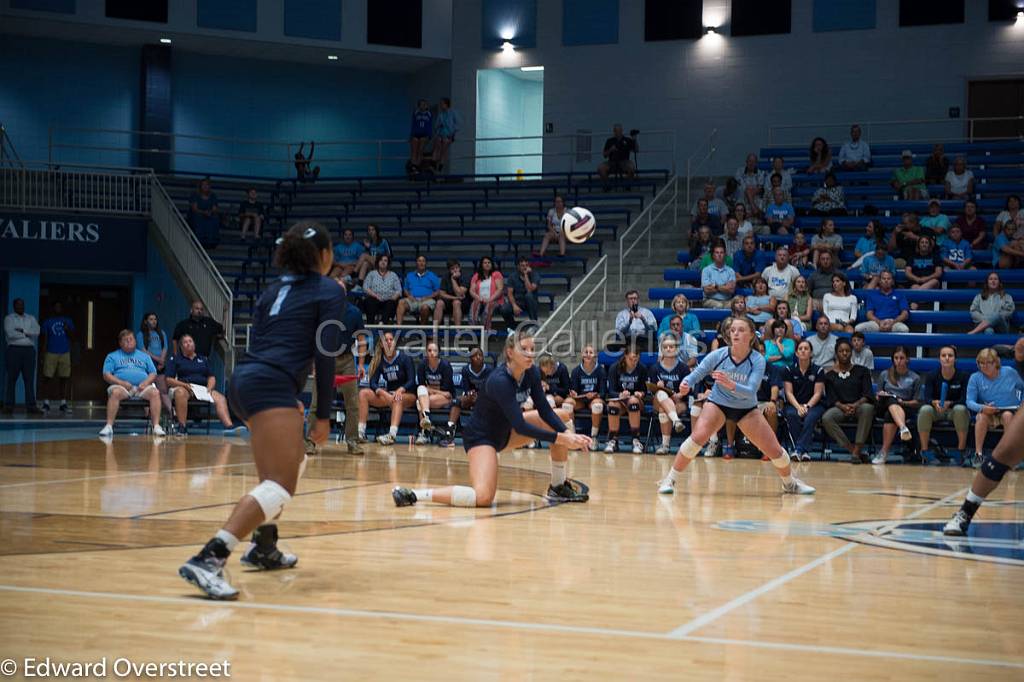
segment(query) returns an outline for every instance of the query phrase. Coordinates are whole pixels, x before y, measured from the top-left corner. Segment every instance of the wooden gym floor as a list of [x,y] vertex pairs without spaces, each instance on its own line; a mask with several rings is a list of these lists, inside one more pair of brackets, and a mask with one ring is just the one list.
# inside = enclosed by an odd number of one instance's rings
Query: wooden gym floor
[[497,507],[479,511],[423,504],[396,510],[388,493],[394,484],[438,485],[469,480],[462,449],[373,447],[360,459],[329,447],[312,462],[280,525],[284,544],[301,558],[295,571],[246,573],[232,556],[230,575],[243,594],[236,603],[209,602],[176,576],[176,567],[216,530],[236,500],[256,483],[246,440],[197,436],[155,444],[146,437],[119,436],[107,446],[89,428],[78,433],[48,429],[0,446],[0,658],[84,662],[100,660],[230,662],[233,679],[431,679],[446,680],[594,679],[781,680],[1024,680],[1024,507],[1018,491],[1020,473],[1012,473],[978,517],[977,538],[946,544],[936,531],[956,508],[974,472],[959,469],[807,463],[797,473],[819,489],[815,498],[783,497],[772,467],[759,462],[698,459],[672,497],[658,497],[654,486],[672,462],[670,457],[575,454],[570,473],[592,489],[589,504],[550,506],[542,496],[549,480],[546,449],[503,454]]

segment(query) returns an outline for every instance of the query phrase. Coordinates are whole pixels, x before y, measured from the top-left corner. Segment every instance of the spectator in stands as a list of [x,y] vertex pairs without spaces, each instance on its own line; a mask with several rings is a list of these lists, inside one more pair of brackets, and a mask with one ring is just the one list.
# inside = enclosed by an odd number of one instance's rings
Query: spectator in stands
[[958,217],[956,224],[960,227],[964,238],[970,242],[972,249],[979,249],[983,247],[986,242],[987,236],[987,225],[984,219],[977,214],[977,203],[974,199],[969,199],[964,202],[964,211],[962,215]]
[[853,364],[864,367],[869,370],[874,371],[874,360],[873,351],[866,344],[864,333],[855,330],[851,335],[852,359]]
[[729,177],[724,185],[716,186],[715,193],[715,197],[724,201],[728,213],[720,217],[724,221],[725,215],[730,214],[734,211],[734,207],[737,201],[741,200],[743,196],[742,192],[735,178]]
[[924,376],[921,406],[917,415],[917,427],[920,439],[921,455],[925,463],[929,465],[941,464],[931,447],[930,435],[935,422],[952,422],[957,435],[957,449],[951,453],[953,462],[962,463],[963,453],[966,449],[971,417],[965,403],[969,374],[956,368],[956,350],[954,346],[947,345],[940,348],[939,355],[940,368]]
[[868,321],[856,325],[856,330],[867,333],[874,332],[889,332],[906,333],[910,330],[905,323],[909,316],[909,308],[906,297],[900,292],[893,289],[894,277],[889,271],[884,271],[880,274],[878,288],[868,293],[866,317]]
[[826,174],[823,186],[816,190],[812,198],[813,214],[837,216],[846,215],[845,196],[843,188],[838,184],[835,174],[831,171]]
[[901,345],[894,349],[892,356],[892,364],[888,370],[880,374],[879,388],[877,392],[876,411],[881,414],[883,420],[882,441],[881,448],[872,460],[872,464],[885,464],[893,442],[898,431],[901,441],[908,442],[912,440],[912,435],[907,425],[908,418],[913,418],[920,404],[919,397],[921,393],[921,377],[909,368],[909,359],[906,351]]
[[157,375],[154,383],[159,391],[162,404],[167,413],[171,414],[171,404],[166,377],[166,367],[169,350],[168,340],[166,334],[159,326],[158,316],[152,312],[148,312],[143,315],[140,326],[140,331],[136,332],[136,347],[151,358],[156,369]]
[[390,255],[386,253],[380,253],[376,258],[376,268],[367,274],[363,282],[363,309],[368,324],[390,324],[395,318],[398,304],[402,296],[402,284],[397,274],[390,269],[391,261]]
[[762,272],[770,263],[771,256],[769,252],[756,249],[756,241],[753,235],[747,235],[742,240],[742,249],[733,256],[733,268],[736,273],[738,286],[748,286],[755,278],[760,276]]
[[875,244],[875,250],[864,256],[860,266],[860,272],[864,289],[875,289],[879,286],[880,277],[883,272],[895,273],[896,267],[895,261],[888,253],[888,247],[884,239],[880,239]]
[[208,359],[196,353],[194,340],[187,333],[179,340],[181,354],[169,357],[166,366],[166,381],[170,388],[170,397],[173,402],[177,425],[176,435],[187,436],[188,401],[196,398],[196,391],[192,385],[205,387],[211,399],[217,415],[226,431],[236,428],[231,419],[226,399],[223,394],[215,390],[216,378],[209,365]]
[[858,313],[858,299],[853,293],[849,282],[843,273],[837,272],[831,276],[832,288],[830,293],[825,294],[822,300],[822,313],[830,322],[832,331],[853,332]]
[[208,315],[203,302],[197,299],[192,302],[190,309],[190,316],[177,323],[172,334],[171,354],[175,355],[179,354],[178,342],[183,335],[188,334],[193,338],[197,352],[205,357],[210,357],[215,340],[224,337],[224,326]]
[[764,186],[764,197],[771,197],[775,185],[772,181],[775,175],[779,175],[779,181],[778,186],[785,191],[787,198],[792,191],[793,183],[793,169],[788,169],[784,167],[785,163],[783,157],[773,157],[771,169],[766,175]]
[[422,163],[424,151],[433,134],[433,116],[426,99],[419,99],[411,118],[410,141],[410,161],[412,173],[418,172]]
[[779,244],[775,251],[775,262],[762,271],[762,276],[767,282],[770,295],[778,299],[788,299],[793,283],[800,274],[798,269],[789,264],[788,248]]
[[704,307],[711,308],[726,308],[735,293],[736,287],[736,274],[732,267],[725,264],[725,245],[720,241],[712,248],[712,263],[702,270],[701,283],[704,294]]
[[742,194],[743,203],[754,205],[759,201],[765,189],[766,177],[764,171],[758,169],[758,156],[754,153],[749,153],[746,158],[744,167],[738,169],[734,177]]
[[638,339],[648,337],[656,332],[658,325],[656,319],[650,309],[639,306],[639,292],[634,289],[626,292],[625,299],[626,307],[617,314],[614,325],[617,333],[625,338],[628,345],[635,345]]
[[508,295],[508,299],[502,307],[500,312],[510,330],[515,326],[515,318],[525,312],[528,320],[535,321],[539,320],[539,305],[536,295],[539,285],[534,280],[534,276],[529,261],[525,256],[517,259],[517,270],[505,280],[505,289]]
[[994,235],[998,236],[1005,233],[1011,241],[1020,238],[1019,234],[1024,228],[1024,211],[1021,211],[1021,201],[1019,195],[1009,195],[1006,201],[1005,209],[997,215],[994,225]]
[[993,245],[993,264],[1000,269],[1007,269],[1024,267],[1024,230],[1018,230],[1015,238],[1005,231],[996,236]]
[[739,318],[744,318],[751,319],[751,323],[754,324],[748,313],[746,302],[746,296],[735,296],[730,305],[730,316],[722,320],[716,329],[716,334],[711,345],[711,350],[716,350],[721,347],[729,345],[729,329],[733,320]]
[[500,309],[505,302],[505,286],[503,274],[494,268],[494,264],[490,256],[482,256],[478,262],[477,268],[470,282],[469,291],[472,302],[470,308],[470,319],[475,324],[483,324],[485,331],[490,331],[494,312]]
[[836,346],[839,339],[831,331],[832,326],[831,320],[822,313],[815,322],[815,334],[807,338],[812,347],[812,359],[816,365],[824,369],[830,369],[834,363],[836,355]]
[[803,232],[799,230],[794,232],[793,241],[787,248],[791,265],[798,268],[807,266],[811,253],[810,247]]
[[803,275],[799,275],[794,281],[792,290],[787,300],[788,305],[794,316],[801,324],[801,328],[806,327],[810,323],[813,313],[814,306],[807,279]]
[[746,296],[746,307],[748,316],[759,326],[768,321],[774,313],[776,302],[776,298],[769,293],[768,284],[762,276],[754,280],[752,284],[753,294]]
[[910,289],[934,289],[940,286],[943,273],[942,261],[939,255],[935,252],[934,243],[930,236],[921,236],[918,241],[916,252],[905,269],[905,275],[911,283]]
[[461,326],[463,310],[469,308],[469,287],[462,277],[461,265],[457,259],[448,259],[447,264],[447,274],[442,280],[436,304],[434,310],[434,316],[435,324],[440,325],[443,320],[446,307],[450,312],[451,325]]
[[941,143],[934,144],[932,153],[926,161],[925,170],[925,182],[928,184],[942,184],[949,170],[949,162],[944,153],[944,145]]
[[605,191],[609,191],[608,178],[610,173],[625,175],[628,179],[634,177],[636,172],[635,164],[630,160],[630,156],[638,151],[637,135],[638,131],[632,129],[629,137],[624,136],[622,126],[619,122],[613,125],[613,136],[607,139],[603,148],[603,156],[606,160],[598,166],[598,172],[603,182]]
[[981,461],[985,438],[989,429],[1001,425],[1006,429],[1021,403],[1024,381],[1014,368],[1002,367],[998,354],[991,348],[984,348],[977,354],[977,363],[979,370],[971,375],[968,382],[966,404],[969,410],[975,413],[975,467]]
[[707,200],[700,198],[696,203],[696,213],[692,217],[689,240],[691,252],[693,251],[693,243],[698,237],[703,229],[707,228],[707,242],[710,242],[710,238],[713,233],[720,231],[721,227],[721,223],[717,217],[710,214]]
[[754,220],[767,226],[764,222],[766,218],[766,212],[767,208],[772,202],[777,189],[782,191],[785,202],[792,203],[792,198],[791,191],[787,190],[783,187],[783,176],[774,172],[768,179],[768,187],[762,197],[754,204],[752,204],[752,216]]
[[831,151],[825,139],[821,137],[814,137],[808,151],[809,164],[806,170],[808,174],[824,173],[829,171],[833,165],[833,161]]
[[389,266],[392,253],[389,243],[383,236],[377,224],[369,223],[367,227],[367,236],[361,241],[364,249],[357,262],[357,277],[360,282],[364,281],[368,273],[377,267],[377,259],[379,255],[386,254],[389,258]]
[[954,161],[953,168],[947,172],[944,179],[945,185],[945,194],[947,199],[969,199],[974,193],[974,184],[975,180],[973,172],[966,168],[966,158],[962,155],[958,155]]
[[903,200],[919,200],[928,198],[928,193],[925,183],[925,176],[924,169],[913,164],[914,154],[909,150],[903,150],[901,157],[902,166],[893,172],[891,184],[893,188]]
[[[693,335],[683,330],[683,320],[681,316],[673,314],[665,317],[664,320],[668,322],[666,331],[663,334],[659,329],[658,338],[659,343],[664,336],[671,336],[677,340],[680,348],[680,358],[687,363],[690,368],[696,366],[699,353],[699,347],[697,338]],[[696,333],[701,334],[700,330]]]
[[433,158],[435,169],[438,173],[444,172],[448,167],[450,148],[455,139],[460,127],[460,116],[451,106],[451,101],[449,97],[444,97],[439,100],[438,112],[435,123],[433,146]]
[[37,361],[36,342],[40,333],[40,328],[35,316],[25,313],[25,304],[23,299],[17,298],[12,301],[13,312],[4,317],[4,330],[7,346],[5,351],[6,361],[6,380],[4,412],[11,415],[15,404],[15,391],[18,378],[22,379],[26,398],[25,405],[28,414],[42,414],[36,404],[35,385],[35,373]]
[[695,218],[702,214],[701,209],[700,202],[703,201],[707,203],[707,213],[714,217],[720,225],[729,212],[728,207],[723,200],[715,196],[715,187],[714,183],[709,182],[704,185],[704,194],[695,203],[691,209],[691,215]]
[[[835,263],[839,263],[843,247],[843,240],[841,235],[837,234],[834,221],[830,218],[826,218],[821,221],[818,233],[814,236],[811,243],[812,257],[812,266],[820,268],[819,258],[827,253],[831,256],[828,260],[830,267]],[[812,282],[812,290],[815,288]]]
[[852,124],[850,131],[851,140],[842,145],[838,159],[840,168],[844,171],[860,171],[867,170],[871,164],[871,151],[867,142],[861,140],[862,131],[858,124]]
[[968,332],[969,334],[984,333],[1012,333],[1012,319],[1015,312],[1015,302],[1012,296],[1006,292],[998,272],[989,272],[981,292],[975,296],[970,307],[971,316],[976,326]]
[[737,219],[731,215],[726,219],[724,234],[722,238],[726,251],[726,257],[731,262],[734,256],[742,247],[742,238],[739,234],[739,225]]
[[895,260],[897,268],[904,268],[913,257],[916,251],[919,238],[926,233],[921,226],[917,214],[912,212],[903,213],[902,223],[895,228],[890,238],[889,249]]
[[546,231],[542,240],[538,255],[543,258],[551,241],[557,240],[559,247],[559,256],[565,256],[566,248],[566,239],[561,227],[561,221],[566,209],[564,199],[561,195],[554,196],[554,205],[547,213],[545,221]]
[[973,264],[973,250],[969,241],[963,238],[961,225],[957,223],[951,226],[948,236],[941,242],[940,255],[944,269],[960,271],[976,269]]
[[154,384],[156,377],[156,369],[150,357],[136,348],[136,337],[129,329],[122,329],[118,335],[119,348],[106,356],[103,365],[103,378],[109,384],[107,389],[108,397],[106,415],[106,423],[99,433],[102,438],[111,438],[113,434],[113,424],[122,401],[130,399],[148,400],[154,437],[161,437],[166,435],[160,424],[161,403],[159,391]]
[[785,407],[784,415],[788,425],[790,434],[794,441],[794,453],[798,459],[804,459],[811,447],[813,440],[815,427],[825,410],[824,370],[813,363],[811,343],[805,339],[796,344],[795,354],[796,360],[783,374]]
[[926,216],[920,218],[919,223],[925,229],[925,233],[930,230],[931,235],[937,238],[947,233],[951,225],[949,218],[945,214],[941,213],[941,203],[936,199],[930,199],[928,206],[928,212]]
[[836,261],[834,252],[826,248],[819,251],[817,269],[812,272],[807,281],[815,310],[821,310],[823,296],[832,291],[832,277],[837,271],[834,265]]
[[884,239],[884,229],[879,221],[875,219],[869,219],[865,227],[865,234],[858,239],[854,248],[855,261],[851,264],[850,268],[859,268],[865,256],[874,252],[877,241]]
[[794,340],[789,336],[786,321],[777,319],[769,323],[769,335],[765,345],[765,360],[771,365],[779,369],[785,369],[792,366],[796,351]]
[[403,286],[403,297],[398,303],[396,313],[396,322],[399,326],[403,324],[406,311],[418,316],[419,324],[424,325],[428,324],[431,315],[435,309],[441,286],[440,279],[433,273],[427,270],[427,257],[421,254],[416,259],[416,266],[415,270],[406,274]]
[[710,254],[715,241],[711,228],[707,225],[702,225],[697,228],[696,236],[691,235],[689,245],[689,254],[692,259],[690,265],[691,269],[700,269],[703,257]]
[[209,178],[204,178],[198,182],[196,191],[190,195],[189,204],[188,220],[197,238],[205,249],[215,249],[219,243],[221,220],[217,195],[211,190],[211,182]]
[[686,296],[682,294],[676,294],[673,298],[670,305],[671,314],[664,317],[658,328],[658,334],[659,338],[665,333],[669,331],[670,318],[674,315],[681,317],[681,329],[688,334],[697,334],[701,333],[700,323],[695,315],[689,311],[689,302]]
[[738,232],[741,238],[745,237],[749,234],[753,234],[755,227],[748,218],[747,213],[746,204],[738,201],[734,206],[732,215],[736,218],[738,225]]
[[347,227],[343,230],[341,242],[335,245],[333,250],[334,258],[334,266],[332,270],[332,277],[341,278],[348,278],[355,274],[361,258],[366,250],[362,243],[355,240],[354,231]]
[[796,341],[803,337],[804,327],[802,322],[792,314],[789,302],[785,300],[781,300],[776,302],[775,308],[771,318],[766,322],[764,326],[760,331],[761,338],[771,338],[771,326],[774,321],[781,321],[785,323],[787,328],[786,336]]
[[1018,338],[1013,347],[1013,367],[1023,379],[1024,377],[1024,336]]
[[314,156],[315,148],[315,142],[311,140],[309,155],[307,158],[304,154],[304,142],[300,143],[300,147],[294,156],[294,164],[296,171],[296,177],[299,182],[304,183],[313,183],[317,181],[320,173],[320,166],[312,167],[311,164]]
[[[822,416],[822,427],[836,443],[850,451],[852,465],[868,461],[862,454],[862,449],[870,434],[875,411],[871,377],[869,369],[851,363],[852,349],[849,341],[841,338],[835,345],[835,364],[824,374],[825,396],[829,406]],[[852,444],[839,423],[853,419],[857,422],[855,439]]]
[[770,231],[775,234],[784,235],[788,234],[793,227],[796,215],[795,210],[790,202],[786,200],[783,192],[780,188],[776,187],[773,191],[771,203],[766,206],[764,211],[765,217],[765,221],[769,227]]
[[395,335],[391,332],[385,332],[376,347],[370,367],[370,387],[359,390],[358,433],[358,441],[366,442],[366,427],[370,407],[390,411],[390,428],[388,433],[379,435],[377,441],[382,445],[389,446],[395,443],[403,411],[412,408],[416,403],[416,375],[411,358],[398,349]]
[[[43,412],[49,412],[49,397],[56,397],[60,399],[60,411],[65,414],[69,409],[67,402],[71,375],[71,344],[76,331],[72,319],[64,315],[63,306],[60,301],[54,301],[52,308],[53,312],[51,316],[44,320],[40,328],[40,352],[43,358],[42,369],[43,384],[47,389],[42,408]],[[56,378],[58,382],[57,396],[52,393],[52,382]]]
[[249,187],[246,192],[246,197],[239,205],[238,219],[241,232],[241,238],[244,240],[248,238],[248,231],[251,226],[253,232],[253,238],[260,240],[262,226],[265,219],[266,210],[264,204],[257,200],[257,190],[253,187]]

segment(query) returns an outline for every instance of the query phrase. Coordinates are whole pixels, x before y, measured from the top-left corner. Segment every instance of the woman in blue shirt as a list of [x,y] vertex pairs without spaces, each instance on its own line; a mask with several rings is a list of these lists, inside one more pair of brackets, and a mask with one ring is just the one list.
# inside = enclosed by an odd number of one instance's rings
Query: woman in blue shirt
[[152,312],[146,312],[143,317],[140,327],[140,331],[136,332],[136,347],[151,357],[157,371],[157,377],[155,383],[159,391],[163,408],[167,414],[171,415],[171,406],[165,373],[168,350],[168,343],[166,333],[160,329],[157,315]]
[[357,279],[362,282],[370,270],[376,268],[377,257],[383,254],[391,258],[392,252],[389,243],[383,236],[377,224],[369,223],[367,227],[367,236],[362,241],[364,252],[360,255],[356,265]]
[[690,334],[699,335],[701,331],[700,323],[695,314],[689,311],[689,302],[685,295],[681,294],[677,294],[673,298],[670,305],[671,313],[663,317],[659,325],[657,334],[658,338],[671,331],[669,326],[672,315],[677,315],[681,317],[683,325],[682,329],[685,333]]
[[779,444],[777,437],[758,408],[757,393],[766,369],[765,357],[754,349],[756,333],[754,324],[747,318],[734,318],[728,330],[730,345],[711,352],[682,382],[680,391],[684,396],[708,376],[714,382],[709,396],[689,436],[680,447],[668,475],[659,485],[659,494],[673,494],[678,477],[698,454],[713,434],[717,434],[728,419],[735,421],[742,432],[761,452],[768,456],[782,479],[784,492],[790,494],[813,494],[816,490],[792,475],[789,453]]
[[1008,427],[1021,402],[1024,391],[1024,382],[1015,369],[1001,366],[1000,358],[992,348],[984,348],[977,354],[977,362],[979,371],[972,374],[968,381],[966,405],[970,411],[976,413],[975,430],[975,464],[981,460],[985,438],[990,428],[1001,424],[1004,429]]

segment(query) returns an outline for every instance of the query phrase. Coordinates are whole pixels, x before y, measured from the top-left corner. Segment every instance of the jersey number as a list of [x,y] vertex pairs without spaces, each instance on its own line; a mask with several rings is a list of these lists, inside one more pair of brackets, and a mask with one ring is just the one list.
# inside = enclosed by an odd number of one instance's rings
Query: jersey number
[[291,287],[289,284],[281,288],[269,312],[270,317],[278,315],[285,299],[290,291]]

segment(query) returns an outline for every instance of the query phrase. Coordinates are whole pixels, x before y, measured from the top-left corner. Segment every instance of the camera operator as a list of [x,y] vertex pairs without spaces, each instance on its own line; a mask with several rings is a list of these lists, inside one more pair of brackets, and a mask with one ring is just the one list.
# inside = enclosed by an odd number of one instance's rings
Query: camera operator
[[[616,337],[624,337],[625,344],[643,349],[649,348],[658,326],[656,319],[650,309],[639,306],[639,294],[637,290],[629,290],[625,294],[626,307],[618,313],[615,319]],[[612,349],[611,343],[608,350]]]
[[638,151],[637,137],[640,131],[635,129],[630,131],[629,137],[624,136],[622,125],[617,122],[613,127],[613,136],[607,139],[604,145],[603,154],[606,160],[599,165],[598,171],[607,192],[608,188],[608,177],[611,172],[619,173],[631,179],[636,173],[636,167],[630,156]]

